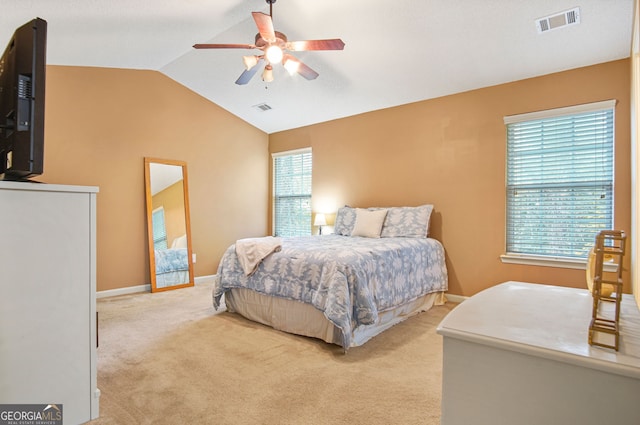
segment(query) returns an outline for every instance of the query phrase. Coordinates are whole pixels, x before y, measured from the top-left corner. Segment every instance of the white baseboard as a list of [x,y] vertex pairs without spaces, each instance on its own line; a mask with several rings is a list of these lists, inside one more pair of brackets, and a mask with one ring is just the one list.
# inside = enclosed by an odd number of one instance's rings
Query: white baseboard
[[195,285],[202,284],[208,284],[213,283],[214,279],[216,275],[206,275],[208,276],[203,276],[195,277],[194,280]]
[[97,291],[96,296],[97,299],[115,296],[133,294],[131,293],[150,292],[151,288],[151,284],[140,285],[120,288],[109,290]]
[[[145,284],[141,285],[120,288],[109,290],[98,291],[96,294],[97,299],[116,296],[123,295],[134,294],[132,293],[151,292],[151,284]],[[207,276],[200,276],[194,278],[194,283],[195,285],[212,283],[216,275],[209,275]]]
[[470,297],[468,297],[459,295],[451,294],[446,293],[445,295],[447,300],[453,303],[460,303],[464,301]]

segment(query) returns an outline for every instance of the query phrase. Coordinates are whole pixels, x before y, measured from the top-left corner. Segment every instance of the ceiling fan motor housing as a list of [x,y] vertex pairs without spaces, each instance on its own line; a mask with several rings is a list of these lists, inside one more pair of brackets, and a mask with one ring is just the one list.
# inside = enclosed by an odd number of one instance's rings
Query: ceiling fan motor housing
[[284,49],[287,42],[287,38],[286,35],[278,31],[274,31],[276,40],[275,42],[270,43],[263,39],[260,33],[257,33],[255,37],[255,44],[256,48],[262,49],[271,45],[276,45],[283,49]]

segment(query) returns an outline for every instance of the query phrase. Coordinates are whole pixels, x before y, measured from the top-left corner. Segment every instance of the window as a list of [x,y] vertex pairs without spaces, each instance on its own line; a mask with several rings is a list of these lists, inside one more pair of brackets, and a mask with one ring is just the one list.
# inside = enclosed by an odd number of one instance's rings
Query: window
[[521,115],[505,117],[507,134],[506,219],[506,257],[544,256],[559,259],[585,259],[594,243],[596,234],[601,230],[613,228],[613,192],[614,100]]
[[159,207],[152,211],[152,224],[154,244],[154,249],[167,249],[167,238],[165,222],[164,207]]
[[273,155],[273,172],[274,180],[273,184],[274,202],[273,206],[274,214],[274,235],[283,237],[311,235],[311,193],[312,171],[312,153],[310,148],[303,150],[291,151]]

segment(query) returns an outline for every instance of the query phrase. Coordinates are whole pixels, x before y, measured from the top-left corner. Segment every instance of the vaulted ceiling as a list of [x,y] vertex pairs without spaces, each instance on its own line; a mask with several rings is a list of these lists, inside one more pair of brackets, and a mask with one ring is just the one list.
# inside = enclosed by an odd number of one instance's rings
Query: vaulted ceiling
[[[258,72],[246,86],[233,83],[244,70],[241,56],[260,52],[251,50],[196,50],[191,47],[197,43],[253,43],[257,28],[251,16],[252,11],[269,12],[269,5],[263,0],[0,0],[0,43],[8,42],[14,29],[37,16],[48,21],[48,63],[54,65],[89,66],[157,70],[262,130],[271,133],[375,110],[570,69],[629,57],[631,48],[633,0],[324,0],[278,0],[273,6],[274,28],[292,40],[340,38],[346,43],[343,51],[307,51],[294,54],[320,74],[317,79],[309,81],[296,74],[291,76],[280,66],[274,66],[274,82],[264,83]],[[538,33],[536,19],[556,14],[579,7],[580,23]],[[257,108],[264,103],[272,109]]]

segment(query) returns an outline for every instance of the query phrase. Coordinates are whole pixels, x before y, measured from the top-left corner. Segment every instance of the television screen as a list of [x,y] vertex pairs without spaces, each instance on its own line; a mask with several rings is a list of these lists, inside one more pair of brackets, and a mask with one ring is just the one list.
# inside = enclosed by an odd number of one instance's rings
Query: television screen
[[47,22],[38,17],[15,30],[14,34],[0,59],[0,174],[6,180],[25,180],[29,177],[43,174],[44,140],[44,105],[46,61],[46,44]]

